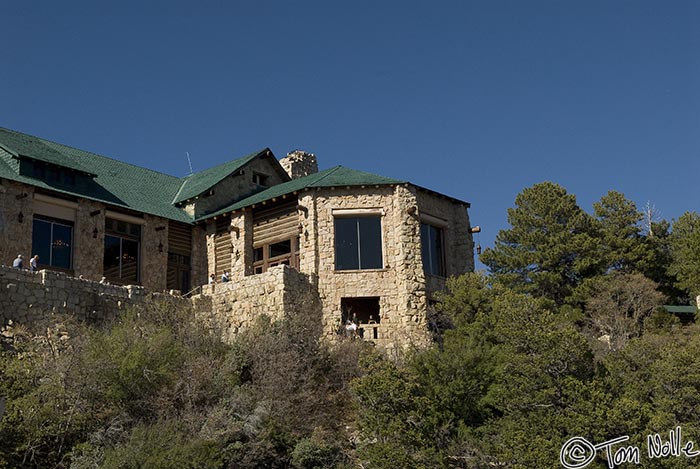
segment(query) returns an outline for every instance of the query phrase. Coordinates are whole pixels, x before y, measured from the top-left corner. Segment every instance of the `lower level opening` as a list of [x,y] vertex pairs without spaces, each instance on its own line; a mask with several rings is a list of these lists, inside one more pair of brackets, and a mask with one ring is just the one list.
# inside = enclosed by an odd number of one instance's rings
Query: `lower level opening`
[[[352,335],[356,334],[365,339],[379,339],[379,330],[378,326],[381,320],[380,314],[379,297],[350,297],[348,298],[341,298],[342,321],[345,326],[346,334]],[[354,323],[355,328],[351,327]]]

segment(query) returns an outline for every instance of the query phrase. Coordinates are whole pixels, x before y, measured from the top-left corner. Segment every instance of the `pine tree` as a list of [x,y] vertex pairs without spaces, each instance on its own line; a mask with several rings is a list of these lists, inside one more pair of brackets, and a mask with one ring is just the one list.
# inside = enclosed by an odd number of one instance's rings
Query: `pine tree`
[[480,260],[488,266],[494,278],[499,282],[518,291],[553,300],[558,305],[564,304],[575,288],[583,279],[600,271],[601,265],[599,242],[594,236],[594,220],[577,205],[575,196],[553,182],[543,182],[523,190],[515,199],[515,208],[508,209],[508,220],[512,228],[498,232],[494,248],[485,250]]

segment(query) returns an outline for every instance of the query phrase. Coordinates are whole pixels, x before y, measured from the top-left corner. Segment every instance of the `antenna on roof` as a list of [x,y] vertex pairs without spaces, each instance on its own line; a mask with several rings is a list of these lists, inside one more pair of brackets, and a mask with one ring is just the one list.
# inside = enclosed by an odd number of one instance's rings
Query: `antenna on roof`
[[191,162],[189,152],[186,152],[187,160],[188,160],[189,168],[190,173],[188,174],[193,174],[193,171]]

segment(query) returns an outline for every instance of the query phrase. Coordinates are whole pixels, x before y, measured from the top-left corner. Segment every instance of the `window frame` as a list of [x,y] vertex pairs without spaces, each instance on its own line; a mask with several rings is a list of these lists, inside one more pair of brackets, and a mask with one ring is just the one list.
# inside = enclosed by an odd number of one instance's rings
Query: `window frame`
[[[141,284],[141,272],[142,262],[141,245],[142,227],[139,223],[134,223],[118,218],[106,218],[105,224],[103,270],[104,274],[110,282],[122,284],[129,284],[129,282],[134,282],[134,284]],[[117,277],[111,276],[107,276],[106,268],[107,242],[107,237],[119,239],[119,272]],[[135,255],[136,271],[136,279],[124,279],[124,241],[136,243]]]
[[[265,272],[271,267],[279,265],[288,265],[296,269],[299,269],[299,237],[297,236],[280,239],[254,246],[253,251],[253,265],[252,263],[253,274],[256,275]],[[270,256],[272,246],[278,244],[290,241],[290,251],[274,256]],[[256,260],[256,250],[261,250],[262,256]]]
[[[49,246],[49,255],[47,260],[45,255],[39,257],[39,265],[43,267],[49,267],[56,270],[68,272],[72,272],[73,268],[74,256],[75,222],[39,214],[34,214],[32,222],[32,255],[37,253],[40,250],[35,246],[36,226],[36,222],[45,223],[50,225],[49,237],[50,241]],[[69,259],[68,266],[54,265],[54,229],[56,225],[70,229],[70,238],[68,242],[69,253],[68,255]]]
[[[335,272],[354,271],[381,270],[385,268],[384,250],[383,211],[372,209],[367,210],[361,209],[351,209],[347,210],[336,210],[332,211],[334,231],[333,235],[334,245],[334,268]],[[339,227],[339,221],[344,221],[351,220],[355,220],[356,232],[355,243],[357,246],[357,266],[349,267],[345,265],[339,265],[339,261],[341,257],[339,254],[341,248],[342,250]],[[363,261],[362,234],[361,220],[371,220],[369,219],[378,221],[378,231],[374,234],[378,240],[379,244],[367,249],[378,249],[378,259],[371,258],[367,266]],[[378,266],[374,261],[378,260]],[[375,241],[370,239],[369,242]]]
[[[446,224],[436,223],[431,219],[421,218],[420,224],[421,254],[424,273],[428,275],[440,277],[446,277],[447,273],[445,245],[445,232]],[[436,253],[438,272],[433,270],[435,266],[433,260],[433,253]],[[424,235],[424,227],[428,227],[428,240]],[[426,260],[426,248],[430,256]],[[437,236],[432,236],[434,232]]]

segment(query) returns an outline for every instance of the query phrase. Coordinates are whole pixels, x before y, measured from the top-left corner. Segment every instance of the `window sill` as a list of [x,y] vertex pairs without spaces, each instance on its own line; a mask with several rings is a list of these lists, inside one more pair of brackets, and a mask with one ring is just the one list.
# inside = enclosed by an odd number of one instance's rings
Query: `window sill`
[[426,277],[426,278],[430,278],[443,281],[445,281],[449,278],[446,276],[437,274],[433,274],[425,272],[424,273]]

